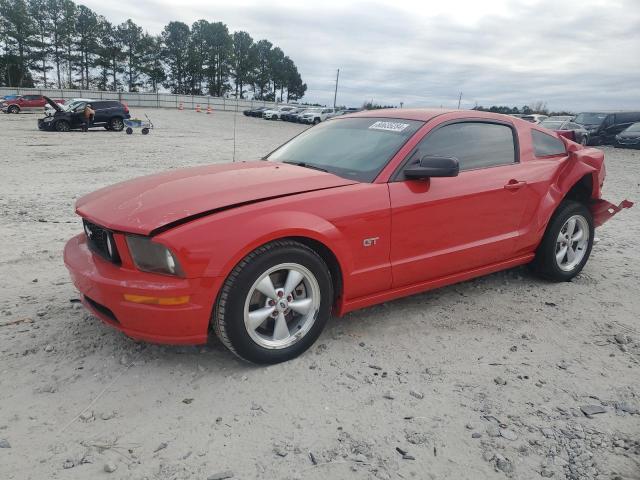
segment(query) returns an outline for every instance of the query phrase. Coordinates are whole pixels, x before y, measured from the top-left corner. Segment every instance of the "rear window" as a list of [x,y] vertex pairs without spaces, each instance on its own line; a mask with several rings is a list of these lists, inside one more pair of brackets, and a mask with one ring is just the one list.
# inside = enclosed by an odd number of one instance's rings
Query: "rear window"
[[559,139],[553,136],[536,130],[532,130],[533,143],[535,155],[537,157],[542,157],[566,154],[566,149],[564,143]]
[[121,104],[119,102],[115,101],[102,101],[98,102],[93,102],[92,104],[95,110],[96,109],[119,108],[121,108]]

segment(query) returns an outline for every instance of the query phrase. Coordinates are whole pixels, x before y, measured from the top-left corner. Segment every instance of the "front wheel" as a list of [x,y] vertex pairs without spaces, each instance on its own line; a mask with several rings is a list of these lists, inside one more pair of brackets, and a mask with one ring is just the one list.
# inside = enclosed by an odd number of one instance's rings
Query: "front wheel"
[[569,281],[579,274],[588,260],[592,248],[594,235],[594,225],[592,215],[586,206],[581,203],[571,200],[565,200],[560,205],[552,217],[539,247],[532,265],[534,271],[544,278],[554,281]]
[[143,136],[144,135],[147,135],[149,132],[149,128],[142,128],[141,132]]
[[58,122],[57,120],[55,127],[57,132],[69,132],[70,130],[70,123],[64,120],[59,120]]
[[118,132],[122,131],[124,127],[124,123],[122,119],[118,117],[117,117],[110,119],[109,125],[110,129],[114,131]]
[[17,114],[20,112],[20,108],[18,106],[14,105],[13,105],[9,107],[8,106],[7,112],[11,114]]
[[330,315],[333,299],[333,288],[329,269],[321,257],[305,245],[292,241],[276,241],[258,248],[242,260],[230,274],[222,288],[214,310],[212,322],[217,335],[228,349],[245,360],[260,364],[273,364],[293,359],[309,348],[321,333]]
[[318,125],[316,124],[320,123],[320,119],[318,118],[314,118],[313,123],[313,125]]
[[126,132],[129,135],[133,134],[133,129],[131,127],[127,127]]

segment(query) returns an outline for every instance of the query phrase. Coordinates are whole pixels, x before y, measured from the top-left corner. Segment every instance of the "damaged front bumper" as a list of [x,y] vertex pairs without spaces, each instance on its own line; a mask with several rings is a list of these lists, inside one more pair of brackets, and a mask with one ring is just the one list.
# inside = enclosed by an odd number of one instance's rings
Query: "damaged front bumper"
[[623,209],[631,208],[634,204],[628,200],[623,200],[618,206],[602,199],[598,199],[591,202],[590,208],[593,218],[595,227],[598,227],[602,225]]

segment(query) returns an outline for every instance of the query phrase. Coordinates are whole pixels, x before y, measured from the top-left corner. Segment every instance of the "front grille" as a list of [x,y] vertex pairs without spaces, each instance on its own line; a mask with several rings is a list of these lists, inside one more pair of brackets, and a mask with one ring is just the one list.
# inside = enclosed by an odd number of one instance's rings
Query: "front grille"
[[83,218],[83,224],[89,247],[92,251],[107,260],[115,264],[120,264],[121,262],[117,249],[113,233],[109,230],[94,224]]

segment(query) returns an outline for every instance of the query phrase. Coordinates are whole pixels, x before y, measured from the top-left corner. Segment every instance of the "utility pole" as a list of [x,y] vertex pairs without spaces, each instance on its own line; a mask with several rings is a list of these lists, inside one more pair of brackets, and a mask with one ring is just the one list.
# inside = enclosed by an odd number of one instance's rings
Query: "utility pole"
[[337,73],[335,87],[334,98],[333,107],[335,110],[336,106],[337,94],[339,75],[339,69],[337,69]]
[[456,108],[460,109],[462,94],[462,92],[460,92],[459,97],[458,103],[458,107]]

